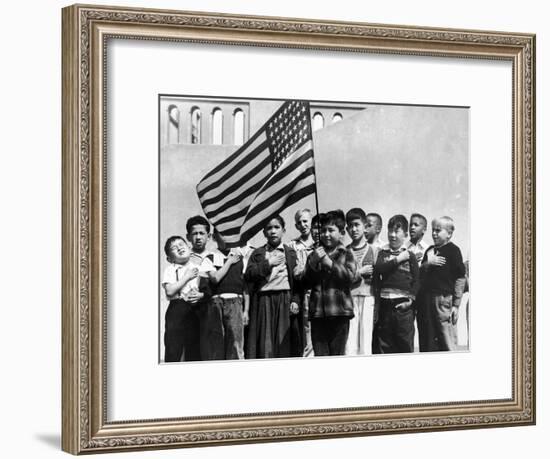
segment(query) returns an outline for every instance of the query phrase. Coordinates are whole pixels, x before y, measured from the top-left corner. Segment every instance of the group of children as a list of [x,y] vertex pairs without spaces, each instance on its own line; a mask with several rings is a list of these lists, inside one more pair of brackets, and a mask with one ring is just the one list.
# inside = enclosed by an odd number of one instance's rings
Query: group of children
[[[285,222],[280,215],[273,216],[264,226],[265,245],[255,249],[248,247],[228,249],[215,229],[212,236],[218,245],[218,251],[206,250],[210,236],[210,223],[202,216],[191,217],[186,223],[187,237],[173,236],[166,241],[165,251],[168,263],[161,282],[169,303],[165,318],[165,362],[201,360],[241,359],[413,352],[416,319],[420,352],[457,350],[457,318],[466,280],[465,267],[460,249],[450,241],[455,228],[451,217],[436,218],[431,223],[433,246],[423,240],[427,227],[426,217],[416,213],[408,219],[402,215],[394,215],[387,223],[388,244],[381,241],[382,219],[377,213],[366,214],[361,208],[353,208],[345,214],[339,209],[313,216],[309,209],[299,210],[295,216],[295,225],[300,235],[289,244],[284,244]],[[352,242],[347,246],[343,245],[346,229]]]

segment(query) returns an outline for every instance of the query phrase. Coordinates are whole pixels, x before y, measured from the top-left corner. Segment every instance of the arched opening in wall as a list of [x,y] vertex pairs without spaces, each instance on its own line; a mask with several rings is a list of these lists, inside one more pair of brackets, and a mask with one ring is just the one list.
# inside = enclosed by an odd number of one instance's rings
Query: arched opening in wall
[[316,131],[323,128],[324,126],[324,119],[323,115],[319,112],[317,112],[313,115],[312,122],[312,131]]
[[201,111],[199,107],[193,107],[191,110],[191,128],[190,133],[191,135],[190,140],[191,144],[201,144],[201,130],[202,120]]
[[233,128],[234,126],[233,135],[233,141],[234,145],[242,145],[245,140],[245,116],[243,110],[239,109],[236,109],[233,114]]
[[342,121],[343,117],[341,113],[335,112],[332,118],[332,122],[333,124],[338,122],[341,121]]
[[212,112],[212,124],[211,122],[212,130],[212,144],[217,145],[221,145],[223,142],[223,114],[221,108],[215,108]]
[[168,113],[168,132],[167,134],[168,144],[179,143],[179,134],[180,112],[176,105],[170,104],[167,109]]

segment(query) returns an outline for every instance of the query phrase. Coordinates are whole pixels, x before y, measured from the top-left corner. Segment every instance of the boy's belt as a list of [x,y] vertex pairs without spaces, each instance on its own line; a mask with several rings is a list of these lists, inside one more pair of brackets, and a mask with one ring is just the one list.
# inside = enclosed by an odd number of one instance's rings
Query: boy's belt
[[244,297],[240,294],[230,293],[223,293],[221,294],[213,295],[212,297],[213,299],[217,298],[224,299],[233,299],[240,298]]

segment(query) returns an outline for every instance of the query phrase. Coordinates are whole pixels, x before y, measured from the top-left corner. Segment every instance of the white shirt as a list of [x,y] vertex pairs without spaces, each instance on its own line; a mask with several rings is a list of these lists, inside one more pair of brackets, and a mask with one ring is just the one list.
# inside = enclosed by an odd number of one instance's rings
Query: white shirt
[[[246,270],[247,265],[250,255],[253,250],[251,246],[245,245],[247,246],[234,248],[230,249],[230,253],[234,253],[238,254],[242,257],[243,265],[243,274]],[[227,257],[220,251],[218,249],[217,251],[211,252],[213,256],[213,260],[214,260],[213,264],[217,269],[221,268],[224,264]]]
[[424,255],[426,251],[429,246],[422,238],[418,243],[414,244],[413,242],[409,241],[407,248],[410,251],[416,256],[417,260],[420,264]]
[[215,268],[212,262],[207,258],[202,258],[200,256],[190,257],[190,260],[184,265],[174,263],[170,263],[164,270],[162,281],[162,285],[175,283],[182,279],[191,269],[198,266],[200,275],[187,282],[175,295],[170,296],[166,295],[166,299],[170,300],[182,298],[192,290],[198,290],[199,286],[199,277],[207,277],[209,271],[215,271]]
[[[277,266],[272,267],[270,275],[265,284],[261,286],[260,291],[290,290],[290,286],[286,261]],[[282,252],[285,256],[284,244],[282,242],[278,247],[272,248],[266,244],[266,259],[269,261],[274,254]]]
[[300,238],[296,238],[291,241],[289,245],[292,248],[296,251],[297,258],[298,270],[301,274],[305,270],[305,266],[309,255],[314,249],[314,241],[312,240],[307,243]]
[[[189,262],[184,265],[176,264],[171,262],[165,269],[163,275],[161,284],[164,285],[168,284],[172,284],[182,279],[188,272],[192,267]],[[192,290],[193,286],[193,281],[191,281],[186,283],[180,291],[175,294],[170,296],[167,293],[166,296],[167,300],[179,299],[184,297],[184,294],[188,293]],[[198,282],[195,287],[198,289]]]

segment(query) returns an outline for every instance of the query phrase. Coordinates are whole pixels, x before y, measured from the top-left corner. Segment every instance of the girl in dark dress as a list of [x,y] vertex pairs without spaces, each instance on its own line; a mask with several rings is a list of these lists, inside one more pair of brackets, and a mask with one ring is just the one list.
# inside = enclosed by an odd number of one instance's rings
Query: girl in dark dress
[[278,215],[270,219],[266,224],[263,231],[267,241],[266,245],[254,250],[249,260],[246,271],[245,278],[250,285],[251,295],[250,317],[246,353],[246,358],[272,358],[298,356],[302,355],[302,342],[297,319],[299,311],[299,294],[293,291],[294,283],[293,277],[296,266],[296,251],[282,243],[282,238],[285,231],[285,224],[283,219]]

